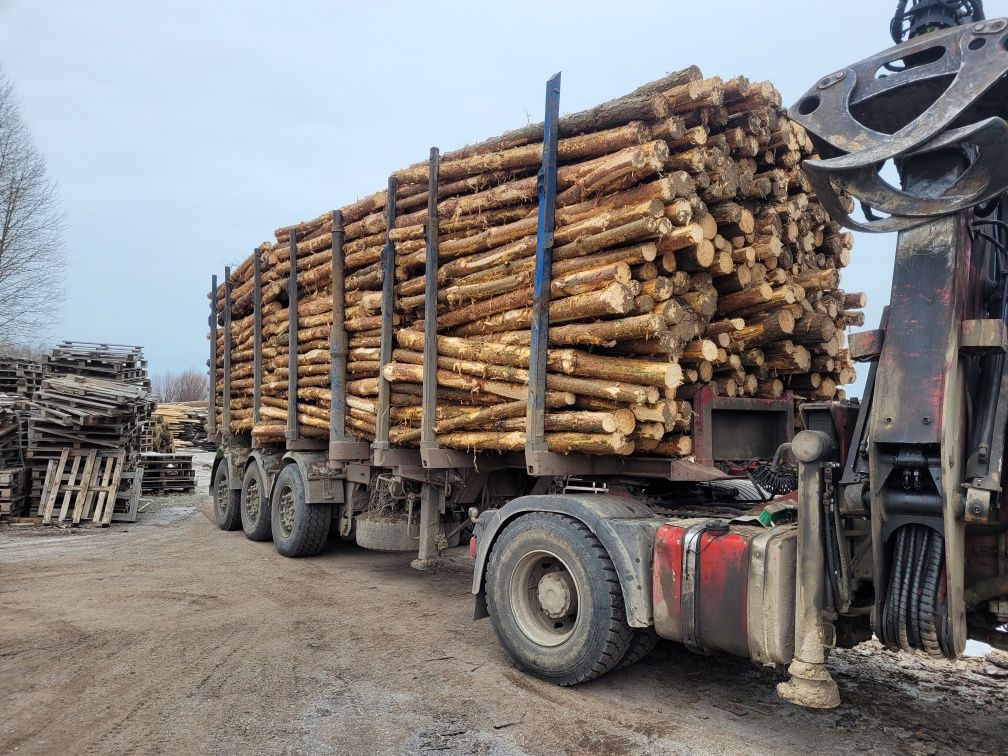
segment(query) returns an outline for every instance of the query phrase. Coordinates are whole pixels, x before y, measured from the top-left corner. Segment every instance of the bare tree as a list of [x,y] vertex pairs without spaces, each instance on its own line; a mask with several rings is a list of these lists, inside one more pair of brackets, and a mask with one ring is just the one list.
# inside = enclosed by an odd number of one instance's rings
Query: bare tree
[[170,371],[152,376],[152,392],[159,397],[162,402],[171,403],[181,402],[204,401],[208,398],[208,380],[205,374],[197,370],[190,369],[176,373]]
[[12,83],[0,71],[0,344],[24,344],[39,339],[51,328],[60,311],[63,291],[62,271],[65,259],[63,243],[64,219],[57,186],[48,176],[44,157],[37,148],[20,114]]

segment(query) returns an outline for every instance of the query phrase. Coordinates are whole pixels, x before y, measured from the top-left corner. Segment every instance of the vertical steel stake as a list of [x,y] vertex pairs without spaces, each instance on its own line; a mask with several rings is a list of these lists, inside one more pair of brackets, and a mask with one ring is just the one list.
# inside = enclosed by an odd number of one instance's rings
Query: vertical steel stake
[[391,360],[394,340],[393,325],[395,270],[395,249],[390,234],[395,225],[397,180],[391,175],[388,182],[386,214],[386,239],[381,258],[381,265],[383,278],[382,299],[382,313],[379,362],[380,366],[376,426],[376,437],[373,446],[374,450],[387,450],[391,447],[389,441],[390,421],[390,383],[384,378],[384,368]]
[[287,394],[288,408],[286,435],[288,443],[297,441],[300,437],[297,413],[298,390],[297,371],[297,349],[298,311],[298,284],[297,280],[298,270],[296,257],[297,249],[297,231],[291,228],[289,242],[288,319],[288,390]]
[[333,319],[330,336],[330,352],[331,362],[330,385],[331,398],[330,415],[330,444],[345,440],[346,399],[345,394],[348,340],[345,328],[345,304],[344,233],[342,212],[336,209],[332,215],[332,305]]
[[435,429],[436,416],[438,355],[437,330],[439,246],[438,245],[439,225],[437,212],[438,196],[438,178],[440,157],[438,148],[432,147],[430,151],[427,222],[425,228],[426,255],[425,276],[423,366],[422,389],[422,418],[420,448],[422,456],[425,450],[437,448]]
[[224,339],[223,372],[222,426],[222,437],[225,441],[231,437],[231,411],[230,407],[231,393],[231,363],[232,341],[232,296],[230,276],[230,267],[225,267],[225,274],[224,287],[225,291],[224,310]]
[[253,252],[253,410],[252,419],[253,427],[260,422],[262,371],[262,302],[261,257],[262,249],[258,246]]
[[531,348],[527,407],[526,462],[529,466],[536,454],[547,451],[544,426],[545,406],[545,394],[553,241],[555,213],[560,83],[562,75],[558,72],[547,82],[545,111],[542,166],[538,176],[538,216],[532,317],[530,343]]
[[210,339],[209,389],[208,406],[208,416],[207,423],[208,437],[213,441],[216,437],[217,428],[216,417],[216,375],[217,353],[217,329],[218,325],[217,306],[217,275],[212,275],[209,324],[211,332]]

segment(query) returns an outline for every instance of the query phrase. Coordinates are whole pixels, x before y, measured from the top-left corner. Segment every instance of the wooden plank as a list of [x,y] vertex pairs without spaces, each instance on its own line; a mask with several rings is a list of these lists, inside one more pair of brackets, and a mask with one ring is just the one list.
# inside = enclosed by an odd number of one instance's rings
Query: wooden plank
[[63,476],[63,472],[70,450],[64,448],[59,459],[55,466],[50,468],[52,475],[51,479],[47,473],[46,487],[43,493],[43,498],[44,506],[42,512],[44,524],[51,524],[52,518],[52,512]]
[[81,489],[78,493],[72,519],[72,524],[79,524],[84,513],[86,503],[90,500],[92,495],[90,488],[93,478],[93,472],[97,454],[96,450],[91,450],[88,456],[81,478]]
[[103,525],[108,526],[111,522],[115,507],[116,495],[120,482],[125,462],[125,452],[120,451],[113,460],[114,471],[110,483],[105,515],[103,519]]
[[106,457],[101,467],[101,482],[96,486],[97,496],[97,500],[94,513],[92,520],[95,524],[103,524],[104,520],[104,511],[107,506],[108,495],[107,494],[107,488],[111,475],[112,458]]
[[75,494],[78,490],[75,485],[82,457],[76,453],[73,457],[70,471],[68,475],[68,484],[63,487],[63,498],[58,517],[57,522],[62,523],[66,518],[71,500],[77,498]]

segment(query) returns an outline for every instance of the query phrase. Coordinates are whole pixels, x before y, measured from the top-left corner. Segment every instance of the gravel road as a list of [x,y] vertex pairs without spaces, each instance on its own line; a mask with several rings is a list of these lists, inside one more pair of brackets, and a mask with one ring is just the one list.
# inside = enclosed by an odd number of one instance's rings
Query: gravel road
[[[318,558],[291,561],[278,556],[270,543],[254,543],[213,526],[208,496],[201,494],[151,498],[137,524],[64,530],[28,525],[0,525],[0,753],[142,753],[593,753],[885,753],[1008,752],[1008,672],[981,658],[946,665],[918,657],[897,657],[871,644],[833,655],[832,663],[845,703],[830,713],[799,710],[775,699],[776,675],[735,658],[694,656],[673,644],[662,644],[645,662],[575,689],[556,688],[517,672],[496,642],[489,621],[473,622],[469,555],[454,552],[435,574],[420,574],[409,568],[410,556],[370,553],[336,541]],[[209,456],[197,458],[205,479]]]

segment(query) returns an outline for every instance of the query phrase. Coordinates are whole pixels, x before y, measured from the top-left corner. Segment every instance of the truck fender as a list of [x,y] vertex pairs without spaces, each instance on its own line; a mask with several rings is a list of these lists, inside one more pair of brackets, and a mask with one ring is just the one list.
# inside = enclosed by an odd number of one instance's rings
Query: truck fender
[[268,490],[271,494],[276,477],[283,465],[282,456],[276,453],[270,453],[262,449],[253,449],[249,455],[242,470],[243,476],[253,463],[257,464],[263,476],[263,480]]
[[212,498],[214,494],[214,480],[218,466],[224,462],[226,458],[222,450],[218,449],[216,453],[212,464],[208,486],[208,492]]
[[220,464],[228,464],[229,485],[232,490],[239,490],[246,467],[246,462],[251,451],[248,447],[238,444],[233,444],[229,446],[219,446],[211,470],[209,489],[211,495],[213,495],[213,479]]
[[496,539],[506,525],[521,515],[534,512],[550,512],[566,515],[586,525],[603,545],[617,570],[625,603],[628,625],[643,628],[653,625],[652,596],[652,558],[655,535],[664,521],[642,503],[631,498],[608,495],[584,495],[558,494],[522,496],[511,501],[500,509],[484,511],[477,525],[477,545],[472,591],[476,598],[476,620],[488,616],[484,589],[484,582],[489,554]]
[[342,480],[332,475],[327,466],[327,456],[325,452],[305,451],[289,451],[283,456],[280,466],[276,469],[277,473],[288,464],[297,464],[305,486],[306,504],[342,504],[344,499],[344,487]]

